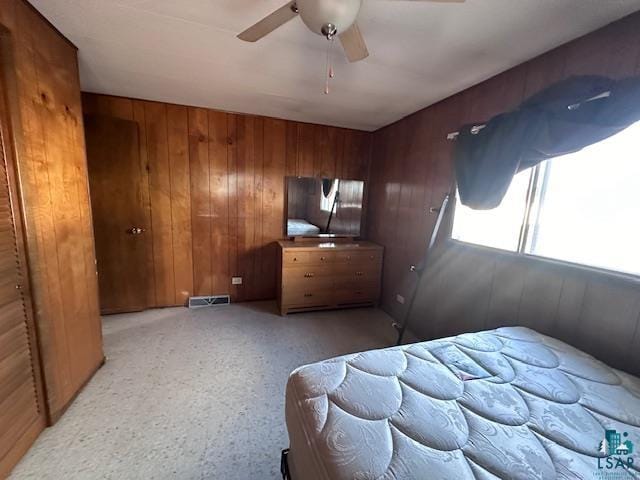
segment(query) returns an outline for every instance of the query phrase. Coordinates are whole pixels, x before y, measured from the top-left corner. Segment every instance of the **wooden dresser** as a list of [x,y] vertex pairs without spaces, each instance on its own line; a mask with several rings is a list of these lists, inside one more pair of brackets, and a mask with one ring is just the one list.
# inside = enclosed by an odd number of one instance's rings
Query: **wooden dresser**
[[352,241],[338,243],[324,242],[311,242],[279,241],[278,304],[282,315],[295,312],[324,309],[376,305],[379,297],[383,256],[383,247],[370,242]]

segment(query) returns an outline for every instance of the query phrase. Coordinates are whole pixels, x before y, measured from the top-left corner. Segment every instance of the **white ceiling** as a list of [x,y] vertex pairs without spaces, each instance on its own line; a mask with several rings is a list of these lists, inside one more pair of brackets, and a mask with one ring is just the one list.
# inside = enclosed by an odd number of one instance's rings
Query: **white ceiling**
[[333,53],[336,76],[329,96],[323,94],[326,40],[309,32],[298,17],[255,44],[242,42],[234,36],[287,1],[274,0],[30,0],[36,7],[79,47],[81,86],[87,91],[133,97],[368,130],[377,129],[563,43],[640,9],[640,0],[468,0],[463,4],[437,4],[405,1],[365,0],[358,21],[372,55],[363,62],[348,64],[337,41]]

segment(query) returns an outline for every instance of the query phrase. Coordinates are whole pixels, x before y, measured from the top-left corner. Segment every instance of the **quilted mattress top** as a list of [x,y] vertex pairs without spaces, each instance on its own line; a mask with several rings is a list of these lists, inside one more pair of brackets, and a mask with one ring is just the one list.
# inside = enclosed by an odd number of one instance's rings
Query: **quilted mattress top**
[[288,387],[289,403],[293,403],[321,476],[330,479],[548,479],[603,478],[640,478],[640,453],[640,430],[640,379],[613,369],[590,356],[562,342],[522,327],[509,327],[495,330],[344,356],[301,367],[291,374]]

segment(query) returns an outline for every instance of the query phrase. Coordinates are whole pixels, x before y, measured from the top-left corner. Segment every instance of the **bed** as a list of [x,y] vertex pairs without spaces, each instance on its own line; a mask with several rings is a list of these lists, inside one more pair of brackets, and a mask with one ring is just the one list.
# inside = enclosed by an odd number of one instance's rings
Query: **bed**
[[316,235],[320,233],[320,228],[314,225],[303,219],[288,219],[287,224],[287,236],[293,236]]
[[[392,479],[461,480],[606,478],[615,471],[616,478],[640,478],[640,459],[633,464],[633,455],[624,455],[626,447],[640,447],[640,379],[613,369],[590,356],[564,343],[522,327],[507,327],[495,330],[344,356],[301,367],[291,373],[286,390],[286,419],[290,440],[287,462],[292,480]],[[612,443],[602,441],[610,435],[622,441],[613,455],[607,459]],[[625,466],[611,462],[616,468],[607,468],[607,460],[621,459]]]

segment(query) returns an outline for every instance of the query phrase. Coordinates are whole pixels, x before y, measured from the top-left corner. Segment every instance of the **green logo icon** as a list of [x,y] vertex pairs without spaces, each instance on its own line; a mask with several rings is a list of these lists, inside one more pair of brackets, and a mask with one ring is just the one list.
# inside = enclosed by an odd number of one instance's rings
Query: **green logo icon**
[[633,479],[638,477],[631,472],[634,467],[634,459],[632,455],[634,451],[634,444],[629,438],[629,434],[626,432],[619,433],[618,431],[612,429],[610,430],[605,430],[605,437],[599,444],[599,451],[600,455],[597,459],[597,467],[596,476],[602,480],[614,480],[620,478],[621,471],[625,472],[625,479],[630,472]]
[[623,455],[631,455],[634,450],[634,444],[629,440],[625,438],[629,437],[627,432],[623,432],[622,434],[615,430],[605,430],[605,438],[599,443],[599,451],[606,456]]

